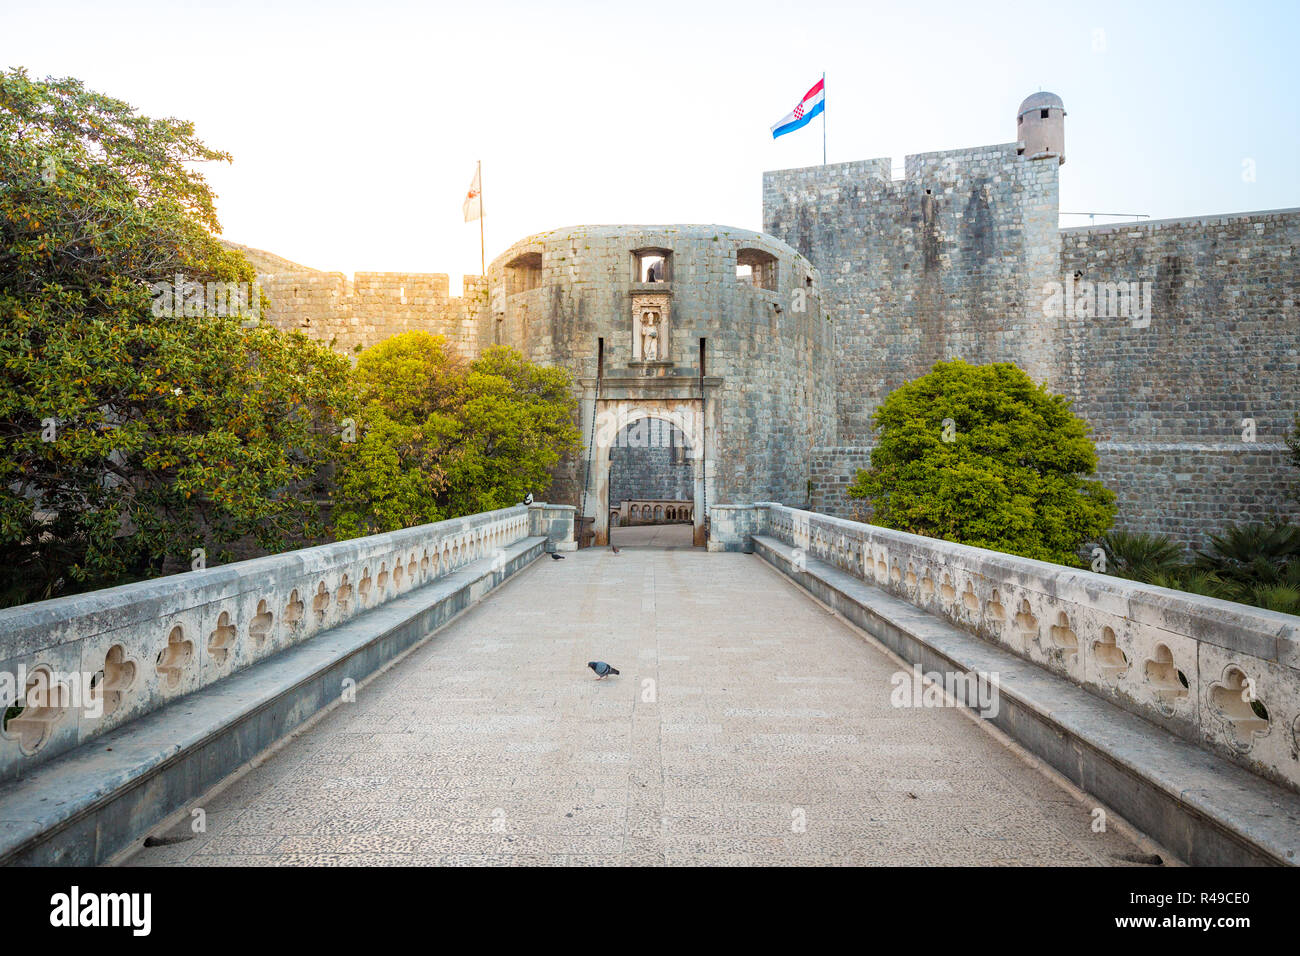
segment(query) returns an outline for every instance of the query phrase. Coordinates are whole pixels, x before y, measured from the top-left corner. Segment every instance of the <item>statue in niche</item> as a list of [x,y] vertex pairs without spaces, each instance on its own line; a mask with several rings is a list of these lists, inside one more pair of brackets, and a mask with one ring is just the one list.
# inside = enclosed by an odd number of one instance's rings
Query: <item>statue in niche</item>
[[642,314],[640,334],[641,338],[641,357],[643,361],[649,362],[658,361],[658,329],[660,318],[657,312],[648,311]]

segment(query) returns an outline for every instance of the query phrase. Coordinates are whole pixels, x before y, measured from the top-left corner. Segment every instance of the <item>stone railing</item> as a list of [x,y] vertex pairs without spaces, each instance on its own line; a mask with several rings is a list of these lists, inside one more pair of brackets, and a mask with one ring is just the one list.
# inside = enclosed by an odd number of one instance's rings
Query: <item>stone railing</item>
[[813,558],[857,577],[1039,665],[1187,739],[1225,755],[1272,781],[1300,790],[1300,618],[1247,606],[767,503],[750,506],[714,506],[716,542],[710,540],[710,550],[748,550],[753,535],[767,535],[797,549],[794,555]]
[[507,509],[0,610],[0,702],[8,708],[6,725],[0,733],[0,781],[15,779],[35,765],[151,711],[475,561],[505,559],[505,550],[529,537],[547,536],[556,548],[572,548],[572,508],[538,504]]
[[629,499],[610,509],[610,526],[624,526],[643,525],[693,521],[694,505],[692,501],[681,499]]

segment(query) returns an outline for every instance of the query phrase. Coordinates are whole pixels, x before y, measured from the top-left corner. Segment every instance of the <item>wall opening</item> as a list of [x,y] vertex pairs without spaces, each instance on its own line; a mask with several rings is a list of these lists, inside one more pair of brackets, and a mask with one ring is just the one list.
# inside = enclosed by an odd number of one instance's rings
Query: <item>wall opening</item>
[[542,254],[538,252],[521,254],[506,265],[506,280],[507,294],[512,295],[537,288],[541,285],[542,271]]
[[670,250],[659,248],[636,249],[632,254],[632,281],[638,283],[654,283],[671,281],[672,254]]
[[776,257],[759,249],[741,249],[737,254],[737,262],[736,273],[738,281],[771,291],[777,290],[777,262]]
[[[663,419],[648,417],[630,423],[618,432],[609,448],[609,506],[611,542],[615,544],[641,544],[663,546],[690,547],[693,540],[695,478],[691,448],[687,435],[674,424]],[[646,529],[640,533],[631,533],[634,528]]]

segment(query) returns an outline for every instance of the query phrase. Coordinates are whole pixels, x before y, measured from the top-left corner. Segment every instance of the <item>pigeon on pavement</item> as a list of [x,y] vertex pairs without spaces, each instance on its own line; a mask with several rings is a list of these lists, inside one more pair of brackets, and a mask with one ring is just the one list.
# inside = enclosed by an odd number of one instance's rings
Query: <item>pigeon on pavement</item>
[[587,666],[591,669],[598,675],[597,679],[603,679],[611,674],[619,676],[620,672],[607,663],[602,661],[588,662]]
[[563,560],[565,557],[557,552],[550,552],[550,557],[554,560]]

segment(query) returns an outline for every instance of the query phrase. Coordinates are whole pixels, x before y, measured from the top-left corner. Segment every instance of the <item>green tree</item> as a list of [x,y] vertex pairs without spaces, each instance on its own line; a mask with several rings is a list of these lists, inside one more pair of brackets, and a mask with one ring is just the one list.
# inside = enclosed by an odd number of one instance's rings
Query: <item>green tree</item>
[[5,568],[0,601],[11,603],[119,583],[160,572],[167,556],[187,562],[194,547],[221,561],[223,544],[250,534],[268,551],[324,530],[315,500],[338,450],[338,421],[351,408],[347,361],[303,337],[254,326],[240,315],[170,313],[160,308],[156,282],[241,283],[250,291],[256,275],[248,261],[213,238],[219,227],[210,189],[193,164],[229,158],[197,141],[191,123],[140,116],[128,104],[87,90],[75,79],[36,81],[16,70],[0,74],[0,560]]
[[880,435],[868,469],[859,471],[848,492],[851,497],[869,500],[872,521],[887,527],[1073,566],[1081,565],[1077,552],[1084,542],[1095,539],[1110,526],[1115,514],[1114,494],[1089,476],[1095,473],[1097,459],[1086,422],[1072,413],[1067,400],[1034,383],[1010,362],[978,366],[955,360],[936,363],[930,373],[893,391],[873,416]]
[[352,375],[362,409],[357,441],[347,449],[335,492],[334,529],[337,537],[348,538],[434,522],[451,516],[444,498],[448,480],[445,462],[460,431],[456,414],[465,373],[464,364],[450,351],[444,338],[420,330],[396,335],[363,352]]
[[566,371],[529,364],[517,351],[495,346],[469,364],[456,357],[443,337],[416,330],[396,336],[363,352],[354,373],[362,408],[362,430],[340,473],[334,515],[335,532],[342,537],[376,533],[512,505],[529,491],[542,492],[550,483],[550,472],[564,454],[577,450],[579,434],[573,422],[574,404]]
[[563,456],[579,450],[580,431],[573,421],[577,405],[570,390],[570,375],[563,369],[534,365],[513,349],[499,346],[488,349],[468,367],[459,416],[461,427],[456,452],[449,467],[447,498],[451,513],[458,515],[504,507],[519,502],[530,491],[543,494],[551,484],[551,472]]

